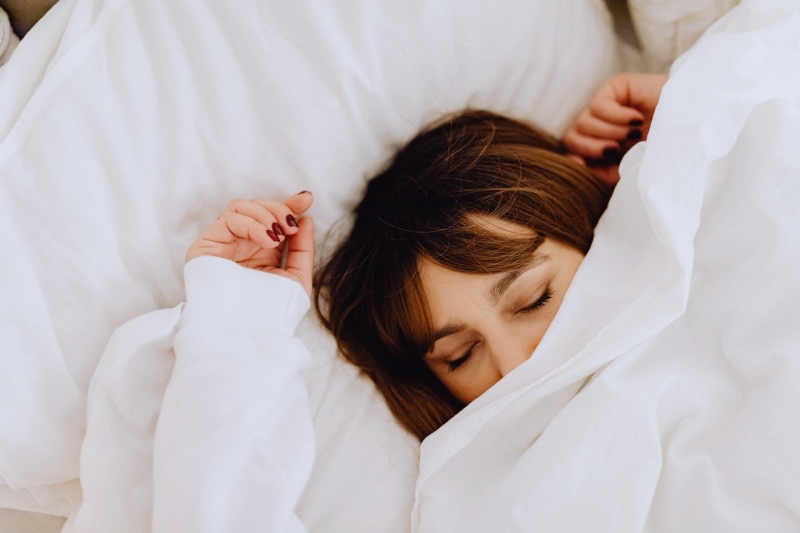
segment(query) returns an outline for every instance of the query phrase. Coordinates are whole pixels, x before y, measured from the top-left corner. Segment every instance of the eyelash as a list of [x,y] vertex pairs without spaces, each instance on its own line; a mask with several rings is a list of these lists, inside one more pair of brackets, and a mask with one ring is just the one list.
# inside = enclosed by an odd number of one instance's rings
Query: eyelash
[[[533,303],[517,311],[516,314],[520,313],[525,314],[530,313],[541,308],[552,298],[553,294],[549,286],[548,286],[540,298]],[[470,358],[477,343],[473,343],[464,355],[453,361],[448,361],[449,372],[453,372],[462,365]]]
[[542,295],[538,300],[531,304],[523,308],[518,310],[515,314],[524,314],[532,312],[539,309],[545,305],[552,297],[553,293],[549,286],[548,286]]
[[457,359],[452,361],[448,361],[448,371],[453,372],[470,358],[477,343],[473,343],[464,355],[463,355]]

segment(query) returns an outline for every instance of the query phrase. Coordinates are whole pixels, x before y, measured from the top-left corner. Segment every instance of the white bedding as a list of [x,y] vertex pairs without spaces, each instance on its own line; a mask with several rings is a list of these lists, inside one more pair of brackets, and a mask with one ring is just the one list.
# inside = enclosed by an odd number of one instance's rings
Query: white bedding
[[[319,463],[327,472],[314,480],[300,511],[311,531],[450,531],[779,532],[800,530],[800,411],[800,333],[800,218],[800,1],[751,0],[723,19],[674,67],[646,144],[640,144],[624,160],[621,182],[599,226],[596,241],[574,281],[557,317],[534,356],[422,444],[418,477],[413,446],[398,433],[376,431],[369,438],[341,439],[340,431],[358,431],[353,425],[316,423],[324,442]],[[81,466],[89,510],[106,530],[146,528],[148,497],[148,437],[169,371],[171,338],[177,309],[143,316],[117,330],[93,379],[87,434]],[[373,499],[351,482],[344,493],[338,482],[353,481],[342,467],[342,446],[361,464],[371,458],[383,469],[368,489]],[[331,352],[330,340],[309,321],[303,335],[322,362]],[[353,372],[345,364],[326,362],[308,374],[312,385],[336,372]],[[388,464],[348,444],[382,442],[380,449],[394,453]],[[121,485],[131,488],[123,506],[113,488]],[[318,397],[320,409],[336,409],[341,403]],[[354,381],[367,398],[377,398],[365,382]],[[410,527],[405,515],[414,495]],[[342,389],[316,387],[326,395]]]
[[[94,373],[112,331],[135,316],[183,301],[181,273],[185,249],[232,197],[280,197],[305,189],[313,189],[319,241],[356,199],[367,176],[376,171],[396,146],[438,115],[470,105],[530,118],[559,135],[615,67],[615,43],[608,14],[601,0],[346,2],[240,0],[227,2],[207,1],[61,0],[25,38],[0,73],[0,347],[0,506],[70,516],[82,505],[117,525],[105,531],[141,531],[147,514],[137,514],[147,502],[147,451],[169,362],[170,310],[129,323],[110,344],[100,372]],[[394,422],[370,383],[334,357],[334,344],[310,315],[300,333],[317,358],[307,374],[317,441],[317,462],[299,511],[311,531],[408,531],[419,446]],[[113,500],[82,502],[81,473],[99,496]],[[114,441],[93,440],[92,428],[104,428]],[[97,418],[111,413],[119,418],[97,425]],[[124,450],[139,452],[114,461]]]
[[[613,68],[612,37],[600,2],[464,2],[376,3],[152,2],[61,0],[0,71],[0,312],[0,505],[74,516],[78,508],[104,531],[148,530],[149,444],[171,363],[171,334],[182,293],[180,274],[185,247],[232,196],[280,196],[313,187],[320,235],[350,205],[367,175],[401,142],[434,115],[471,104],[531,117],[558,134]],[[424,443],[417,472],[417,447],[393,421],[370,384],[334,357],[333,342],[309,316],[300,334],[317,358],[308,374],[318,451],[314,473],[298,512],[311,531],[721,531],[800,531],[800,387],[800,276],[800,1],[750,0],[722,20],[674,67],[646,145],[640,145],[624,160],[622,180],[557,319],[534,356]],[[160,308],[120,327],[97,366],[111,332],[131,317]]]
[[800,1],[752,0],[741,5],[712,27],[692,50],[674,65],[646,143],[637,145],[623,162],[622,179],[597,230],[597,237],[553,323],[534,356],[423,443],[412,530],[439,533],[451,531],[778,532],[800,531],[800,261]]

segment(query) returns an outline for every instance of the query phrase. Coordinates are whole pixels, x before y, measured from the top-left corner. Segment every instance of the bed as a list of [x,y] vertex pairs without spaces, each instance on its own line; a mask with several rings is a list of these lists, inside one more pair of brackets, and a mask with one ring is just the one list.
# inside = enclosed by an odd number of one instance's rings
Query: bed
[[[317,241],[330,247],[367,179],[402,142],[435,117],[470,105],[533,120],[553,133],[561,135],[601,82],[621,68],[610,16],[600,0],[470,2],[326,2],[61,0],[21,43],[0,73],[0,237],[2,244],[0,414],[0,507],[66,517],[65,531],[149,531],[152,443],[160,400],[171,369],[171,340],[183,295],[181,272],[185,249],[232,197],[285,197],[302,189],[314,190]],[[336,356],[334,343],[310,314],[299,332],[316,359],[305,372],[314,418],[318,460],[297,512],[310,531],[485,531],[489,530],[630,531],[798,530],[798,428],[798,360],[798,226],[797,153],[800,11],[797,1],[747,1],[718,22],[675,65],[649,139],[623,160],[623,179],[598,229],[597,240],[545,341],[535,356],[420,446],[393,419],[371,383]],[[715,3],[678,20],[692,24],[672,24],[670,62],[733,3]],[[631,2],[634,19],[653,21],[659,8]],[[651,68],[663,68],[658,42],[644,39]],[[497,433],[508,427],[524,429],[498,447]],[[575,396],[575,384],[589,376],[592,384]],[[737,255],[742,234],[750,247]]]

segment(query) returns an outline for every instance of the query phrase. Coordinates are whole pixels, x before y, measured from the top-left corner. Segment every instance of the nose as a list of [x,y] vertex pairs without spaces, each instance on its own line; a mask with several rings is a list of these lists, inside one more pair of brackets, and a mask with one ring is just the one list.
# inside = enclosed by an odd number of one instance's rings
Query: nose
[[530,358],[540,339],[525,339],[508,333],[504,335],[499,335],[494,339],[487,339],[487,343],[490,351],[492,364],[497,372],[503,377],[515,369]]

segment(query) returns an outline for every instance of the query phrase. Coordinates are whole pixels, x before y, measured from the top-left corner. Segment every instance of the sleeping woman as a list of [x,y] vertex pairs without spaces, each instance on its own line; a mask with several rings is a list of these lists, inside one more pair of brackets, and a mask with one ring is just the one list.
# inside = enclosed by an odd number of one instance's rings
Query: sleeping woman
[[[185,271],[187,302],[175,340],[176,363],[160,415],[157,439],[176,456],[155,458],[156,501],[170,501],[169,508],[154,505],[154,524],[171,531],[235,524],[242,504],[204,501],[205,471],[218,483],[221,472],[230,472],[232,485],[241,498],[257,498],[266,531],[304,531],[293,511],[313,462],[313,436],[308,401],[299,371],[311,358],[293,332],[314,299],[319,317],[335,337],[342,354],[372,379],[400,423],[421,440],[435,431],[459,411],[532,356],[554,318],[576,272],[591,245],[595,225],[605,209],[618,176],[616,164],[631,145],[645,138],[666,76],[623,73],[606,82],[561,142],[530,125],[484,111],[466,111],[428,127],[397,153],[386,169],[369,182],[348,236],[314,275],[313,222],[306,214],[314,199],[307,190],[282,201],[233,201],[188,251]],[[258,475],[246,465],[258,463]]]
[[[626,149],[645,137],[666,76],[622,73],[604,84],[562,142],[530,125],[484,111],[466,111],[427,128],[400,150],[386,169],[371,180],[356,210],[351,233],[312,278],[313,244],[311,220],[300,216],[311,206],[312,195],[306,191],[281,202],[257,200],[232,202],[214,225],[189,249],[187,260],[209,254],[297,281],[309,296],[313,295],[318,313],[337,340],[342,354],[372,378],[400,422],[421,440],[436,429],[532,355],[552,321],[578,267],[591,244],[594,228],[605,208],[618,175],[616,166]],[[280,268],[281,247],[288,246],[285,268]]]

